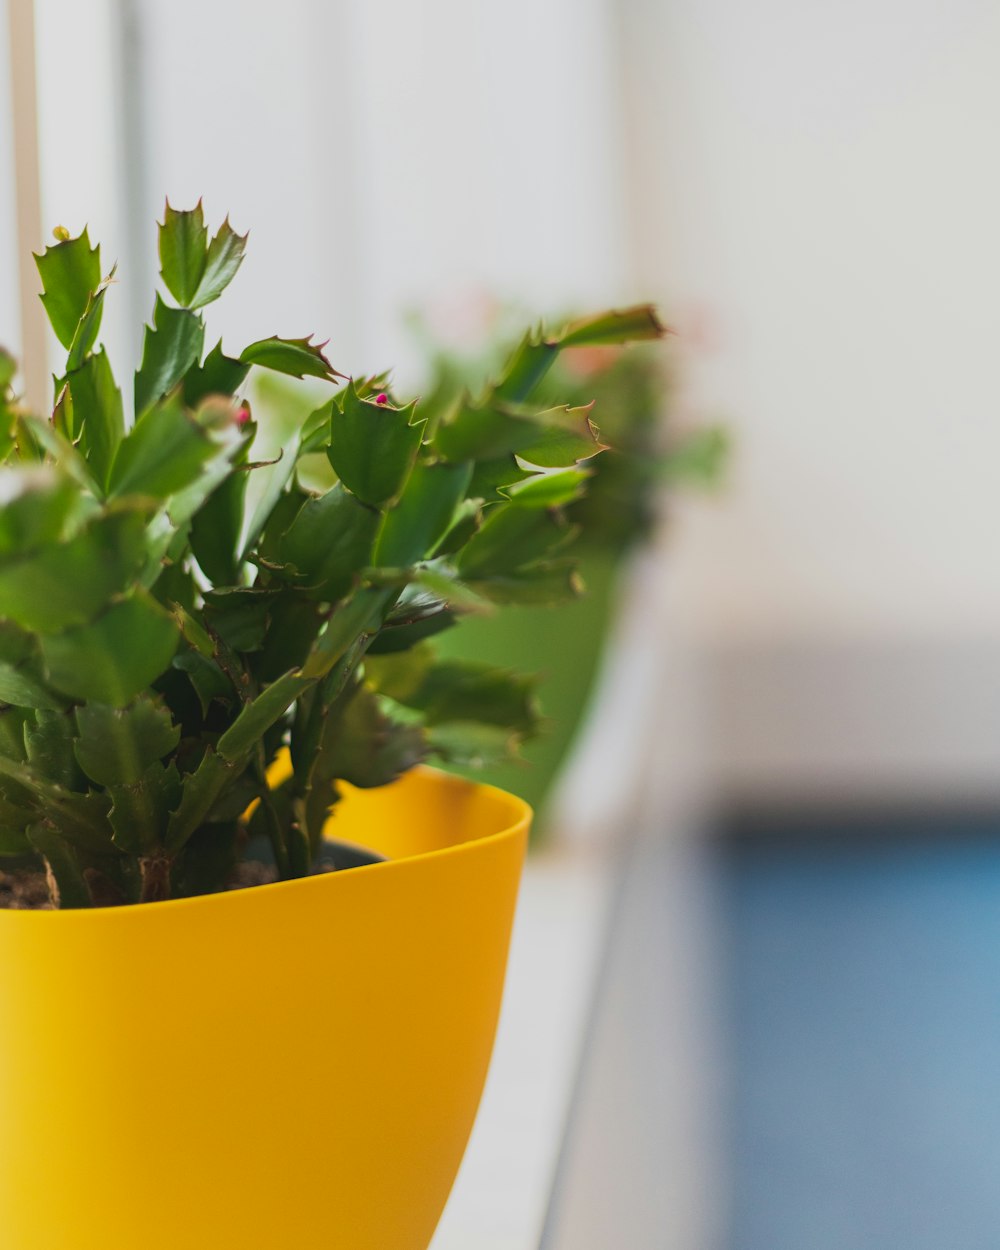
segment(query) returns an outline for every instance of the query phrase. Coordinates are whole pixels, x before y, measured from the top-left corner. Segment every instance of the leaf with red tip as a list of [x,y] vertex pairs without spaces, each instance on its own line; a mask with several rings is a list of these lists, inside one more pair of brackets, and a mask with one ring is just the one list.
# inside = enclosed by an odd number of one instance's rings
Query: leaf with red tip
[[422,419],[414,420],[414,402],[403,408],[390,407],[384,394],[372,401],[360,398],[352,381],[343,393],[343,409],[333,406],[327,455],[332,467],[346,487],[366,503],[380,507],[399,495],[408,478],[420,447],[424,424]]

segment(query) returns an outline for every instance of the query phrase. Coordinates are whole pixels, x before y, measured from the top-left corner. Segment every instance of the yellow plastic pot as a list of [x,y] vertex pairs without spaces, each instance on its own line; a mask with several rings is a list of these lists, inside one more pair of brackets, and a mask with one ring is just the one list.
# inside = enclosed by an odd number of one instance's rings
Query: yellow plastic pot
[[328,832],[387,854],[389,862],[231,893],[131,907],[60,913],[0,911],[0,1246],[14,1250],[427,1250],[472,1127],[492,1047],[530,810],[513,795],[425,770],[380,790],[350,792],[336,811]]

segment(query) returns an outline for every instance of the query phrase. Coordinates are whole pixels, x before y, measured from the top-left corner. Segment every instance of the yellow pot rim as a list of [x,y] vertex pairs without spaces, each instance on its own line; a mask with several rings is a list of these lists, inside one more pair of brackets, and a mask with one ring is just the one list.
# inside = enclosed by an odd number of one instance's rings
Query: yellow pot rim
[[[124,915],[161,913],[166,909],[190,911],[197,908],[245,905],[249,898],[259,897],[261,890],[271,893],[337,888],[344,876],[397,870],[404,863],[419,863],[473,853],[475,848],[517,839],[527,835],[533,813],[531,806],[518,796],[490,784],[471,781],[429,766],[418,766],[403,776],[432,779],[453,791],[474,789],[495,799],[499,805],[509,807],[509,821],[499,829],[442,847],[384,859],[346,870],[266,883],[232,890],[144,903],[60,910],[0,909],[0,924],[70,924],[92,923],[99,917],[113,916],[120,920]],[[343,785],[344,791],[356,797],[375,792]],[[344,840],[365,849],[365,843],[355,837]],[[336,817],[332,815],[328,829],[332,829]]]

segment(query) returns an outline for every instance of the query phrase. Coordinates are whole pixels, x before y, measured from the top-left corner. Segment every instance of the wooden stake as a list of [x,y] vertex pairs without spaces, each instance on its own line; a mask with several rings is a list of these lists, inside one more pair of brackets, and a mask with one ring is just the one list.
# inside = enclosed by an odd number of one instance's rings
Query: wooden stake
[[51,408],[47,355],[48,336],[44,310],[38,297],[39,278],[31,252],[41,250],[43,243],[38,132],[34,6],[33,0],[8,0],[10,69],[12,95],[20,318],[21,322],[20,366],[25,398],[30,408],[41,415],[48,415]]

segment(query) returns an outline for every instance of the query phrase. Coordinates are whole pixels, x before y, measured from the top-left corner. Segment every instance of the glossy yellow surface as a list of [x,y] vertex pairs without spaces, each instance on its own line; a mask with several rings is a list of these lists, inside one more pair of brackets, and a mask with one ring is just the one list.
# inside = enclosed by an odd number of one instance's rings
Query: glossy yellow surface
[[0,1247],[20,1250],[426,1250],[457,1170],[476,1111],[491,1051],[530,812],[521,801],[496,790],[421,770],[382,790],[350,792],[338,808],[328,833],[377,848],[392,860],[349,871],[220,895],[126,908],[50,913],[0,912]]

